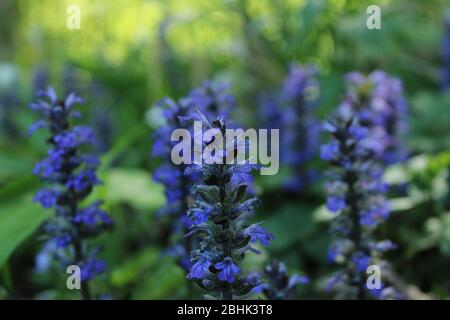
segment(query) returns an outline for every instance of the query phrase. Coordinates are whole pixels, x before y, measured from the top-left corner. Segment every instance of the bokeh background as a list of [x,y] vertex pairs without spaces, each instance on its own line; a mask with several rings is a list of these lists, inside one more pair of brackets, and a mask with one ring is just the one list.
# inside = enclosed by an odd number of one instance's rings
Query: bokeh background
[[[165,97],[180,98],[207,80],[229,83],[231,93],[236,96],[237,106],[232,115],[246,127],[260,127],[257,118],[262,93],[280,89],[291,62],[314,64],[317,68],[320,87],[316,117],[324,120],[338,105],[344,93],[343,74],[353,70],[364,72],[381,69],[401,79],[409,105],[408,121],[409,129],[405,143],[411,152],[408,161],[388,167],[385,181],[406,186],[403,191],[390,194],[392,216],[379,232],[398,244],[397,249],[387,255],[397,273],[398,282],[415,298],[450,298],[450,200],[449,196],[450,140],[450,93],[443,78],[445,71],[445,45],[449,54],[450,31],[444,22],[450,2],[442,0],[363,1],[327,0],[166,0],[69,0],[1,0],[0,7],[0,298],[66,299],[77,298],[78,293],[65,289],[66,274],[39,254],[42,246],[40,224],[53,213],[32,202],[33,195],[41,184],[32,174],[33,164],[46,153],[44,134],[29,139],[26,128],[36,119],[27,106],[35,97],[36,91],[51,85],[62,95],[72,91],[79,93],[87,102],[81,107],[84,122],[92,125],[99,138],[98,152],[102,154],[102,165],[99,174],[103,182],[91,197],[101,199],[116,222],[113,230],[96,240],[105,248],[101,255],[108,263],[108,273],[93,282],[92,290],[101,297],[119,299],[157,299],[200,298],[200,291],[189,285],[184,272],[165,251],[170,237],[170,223],[155,216],[155,211],[165,204],[163,187],[152,180],[152,172],[161,161],[150,156],[155,120],[151,110],[156,102]],[[323,179],[317,180],[299,193],[288,192],[281,187],[288,174],[283,170],[275,177],[256,177],[255,192],[263,201],[256,214],[277,239],[259,255],[249,256],[246,262],[251,270],[261,270],[271,257],[285,261],[289,271],[308,275],[313,281],[297,290],[296,299],[329,298],[323,283],[334,267],[327,263],[329,214],[324,207]],[[366,6],[377,3],[382,9],[382,30],[366,29]],[[70,3],[81,7],[81,30],[66,29],[66,8]],[[312,165],[322,172],[328,166],[317,157]]]

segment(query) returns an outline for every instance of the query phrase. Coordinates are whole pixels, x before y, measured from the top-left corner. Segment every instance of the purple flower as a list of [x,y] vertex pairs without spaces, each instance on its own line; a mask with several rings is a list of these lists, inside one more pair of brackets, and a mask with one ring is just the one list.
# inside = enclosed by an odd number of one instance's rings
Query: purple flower
[[245,229],[244,231],[244,235],[250,236],[250,240],[253,244],[254,243],[259,240],[263,246],[268,246],[270,241],[274,239],[274,236],[270,233],[264,228],[259,225],[255,224],[254,224]]
[[74,216],[73,221],[76,223],[81,225],[91,232],[95,232],[103,227],[111,225],[113,223],[112,220],[106,212],[100,209],[100,202],[96,202],[91,205],[81,210]]
[[358,86],[364,84],[366,79],[365,79],[364,75],[359,72],[350,72],[345,75],[345,79],[349,84]]
[[268,94],[266,93],[260,97],[260,117],[261,127],[272,129],[280,129],[280,160],[283,165],[291,169],[292,173],[289,177],[282,185],[285,190],[296,193],[305,188],[312,182],[318,178],[318,174],[311,167],[311,161],[318,155],[318,151],[320,128],[314,113],[317,102],[318,83],[315,79],[316,71],[313,66],[304,66],[292,63],[289,68],[288,74],[283,81],[282,87],[276,92]]
[[87,127],[77,126],[72,131],[64,132],[59,134],[54,137],[55,142],[57,143],[59,147],[67,149],[72,149],[77,147],[83,144],[95,144],[95,137],[93,132],[91,128]]
[[407,122],[406,120],[408,107],[403,92],[402,84],[400,80],[390,76],[384,72],[379,70],[375,70],[367,76],[357,72],[353,72],[346,77],[347,85],[347,96],[339,108],[339,112],[343,115],[347,116],[351,115],[355,117],[359,120],[361,125],[357,128],[358,132],[351,132],[354,138],[358,140],[363,139],[367,137],[373,152],[381,157],[385,164],[389,164],[399,162],[405,160],[408,154],[405,148],[404,136],[407,130]]
[[284,97],[288,100],[305,99],[305,90],[306,90],[315,86],[315,81],[311,78],[316,72],[314,66],[307,66],[303,67],[299,65],[295,64],[291,64],[288,77],[284,80],[282,93]]
[[173,165],[168,164],[164,164],[155,170],[153,177],[154,180],[168,186],[175,186],[183,173],[173,167]]
[[84,163],[89,167],[94,169],[95,168],[98,166],[99,166],[100,162],[97,156],[93,155],[84,154],[79,156],[79,160]]
[[86,169],[88,170],[83,170],[76,174],[70,177],[66,184],[66,188],[71,188],[79,192],[82,192],[86,190],[99,183],[101,182],[98,180],[94,170],[90,169]]
[[273,300],[288,300],[293,299],[296,287],[300,284],[305,284],[309,283],[309,278],[305,276],[301,276],[297,274],[290,276],[288,275],[285,264],[274,260],[264,268],[264,273],[266,278],[266,282],[261,285],[262,292],[268,299]]
[[372,208],[360,212],[360,222],[361,224],[371,228],[376,226],[380,223],[384,222],[389,216],[390,212],[388,207],[385,205],[380,207]]
[[330,291],[338,284],[344,281],[343,276],[343,274],[338,274],[334,276],[333,276],[328,279],[326,287],[326,291]]
[[76,132],[62,132],[54,137],[54,141],[58,144],[59,147],[67,149],[71,149],[77,147],[78,145]]
[[37,163],[34,168],[33,171],[34,174],[39,176],[43,179],[48,179],[52,180],[54,178],[58,178],[61,171],[64,160],[65,151],[58,149],[50,149],[48,152],[48,158],[45,159]]
[[[176,239],[182,239],[171,246],[180,244],[185,248],[184,255],[178,255],[177,258],[178,263],[188,270],[189,265],[183,262],[189,260],[189,253],[191,246],[192,239],[182,237],[176,233],[186,233],[192,221],[186,218],[186,211],[188,210],[190,195],[190,189],[195,181],[199,179],[199,174],[186,172],[186,164],[174,165],[171,160],[171,155],[172,149],[175,144],[170,138],[173,131],[176,129],[185,127],[180,118],[190,115],[192,112],[189,99],[181,99],[176,101],[166,98],[154,105],[154,108],[161,118],[159,122],[160,126],[156,129],[153,135],[153,139],[152,156],[156,157],[163,162],[153,173],[153,180],[164,185],[167,205],[159,209],[157,213],[159,217],[170,217],[175,240]],[[201,211],[196,218],[197,223],[201,223],[206,220]]]
[[105,272],[107,265],[105,261],[93,258],[91,258],[81,265],[81,281],[85,282],[86,281],[91,279]]
[[54,190],[50,189],[43,189],[39,191],[38,191],[33,200],[40,203],[44,208],[50,208],[54,207],[57,203],[59,195],[59,193]]
[[367,138],[368,134],[368,130],[366,128],[354,125],[352,125],[349,129],[349,133],[354,139],[358,141]]
[[327,252],[327,260],[330,264],[331,263],[337,262],[338,259],[336,259],[344,254],[340,251],[342,251],[342,247],[338,245],[334,245],[330,247]]
[[393,241],[388,240],[384,240],[373,244],[371,247],[371,249],[372,249],[379,252],[383,252],[395,249],[397,248],[397,245],[392,242]]
[[63,234],[61,235],[55,236],[54,239],[55,242],[57,247],[60,248],[65,248],[71,244],[73,239],[71,235],[69,234]]
[[195,224],[199,224],[204,223],[208,220],[208,218],[213,211],[213,208],[209,207],[204,207],[202,208],[198,207],[196,208],[192,208],[191,211],[192,218]]
[[331,142],[333,143],[326,144],[322,146],[321,145],[321,150],[320,155],[321,159],[328,161],[333,160],[339,156],[339,147],[337,143]]
[[384,284],[381,283],[379,288],[368,289],[369,292],[372,297],[376,299],[382,299],[383,297],[383,289],[385,288]]
[[327,198],[327,208],[332,212],[336,213],[340,211],[346,207],[345,199],[342,197],[335,196],[331,196]]
[[289,280],[288,287],[292,287],[297,285],[298,284],[306,284],[310,283],[310,278],[306,276],[302,276],[298,275],[294,274],[296,275],[292,275]]
[[236,186],[243,185],[251,185],[253,181],[252,171],[256,168],[255,165],[247,164],[242,164],[234,166],[230,169],[231,174],[231,181],[232,185]]
[[197,108],[208,117],[216,117],[220,116],[224,117],[228,117],[231,111],[234,109],[236,104],[235,97],[229,93],[229,85],[224,83],[215,83],[211,81],[205,81],[202,86],[191,91],[188,97],[188,100],[191,106]]
[[[366,271],[372,260],[372,255],[377,245],[374,241],[372,233],[377,226],[386,220],[389,214],[389,209],[384,197],[385,188],[381,186],[382,170],[379,161],[378,155],[367,141],[367,127],[361,126],[361,120],[353,117],[352,112],[346,115],[338,114],[336,118],[328,123],[329,132],[332,136],[332,141],[322,148],[322,157],[330,162],[334,166],[330,175],[331,180],[327,185],[327,206],[330,211],[340,213],[333,218],[331,225],[332,243],[328,252],[328,261],[345,264],[343,270],[339,276],[339,281],[351,290],[345,291],[345,297],[362,299],[366,293],[365,283]],[[358,293],[354,296],[351,292]],[[383,250],[377,250],[379,254]],[[359,279],[356,283],[353,279]]]
[[95,143],[95,136],[94,132],[91,127],[83,126],[78,126],[74,127],[73,132],[76,134],[78,143],[79,145],[84,144],[89,144],[94,145]]
[[[69,95],[65,100],[58,99],[55,91],[51,88],[40,94],[41,99],[30,105],[31,109],[41,115],[42,119],[31,126],[30,133],[39,128],[47,128],[50,134],[48,142],[51,147],[47,153],[47,157],[36,164],[32,172],[49,184],[52,188],[45,188],[37,192],[34,200],[41,203],[44,208],[54,208],[55,216],[51,218],[44,224],[43,229],[55,243],[55,256],[63,265],[74,264],[80,265],[82,269],[82,280],[85,282],[105,270],[106,264],[102,261],[95,258],[87,240],[101,232],[105,226],[111,225],[112,221],[105,211],[99,209],[99,203],[83,208],[80,203],[89,195],[93,186],[99,183],[95,171],[99,163],[98,157],[83,152],[79,147],[84,144],[94,144],[94,135],[90,128],[82,126],[71,127],[70,119],[78,115],[78,111],[71,111],[74,104],[81,103],[82,99],[73,94]],[[87,284],[83,284],[82,291],[84,299],[89,297],[84,288]]]
[[29,127],[28,134],[30,136],[36,131],[42,128],[47,128],[48,126],[47,122],[43,120],[40,120],[34,123]]
[[[247,193],[252,181],[251,172],[255,166],[247,164],[227,163],[202,163],[195,166],[185,172],[202,174],[202,182],[194,185],[191,190],[193,201],[188,211],[188,216],[193,222],[187,235],[200,242],[192,246],[197,249],[191,251],[191,260],[194,265],[200,261],[205,261],[200,257],[208,257],[208,260],[215,269],[204,275],[202,282],[196,282],[203,289],[215,297],[226,300],[248,295],[260,283],[251,277],[236,277],[240,272],[240,263],[245,257],[246,252],[257,252],[249,245],[250,241],[254,242],[259,241],[266,246],[273,236],[257,224],[250,226],[247,221],[254,208],[259,202],[256,197],[247,198]],[[223,133],[227,130],[228,122],[220,117],[213,121],[204,120],[205,125],[209,128],[214,128]],[[234,286],[225,286],[223,282],[232,283],[236,281]]]
[[371,263],[372,258],[368,255],[361,253],[357,253],[352,256],[352,261],[355,263],[357,271],[366,272],[366,271],[368,267]]
[[189,276],[192,279],[200,279],[204,278],[206,273],[209,272],[209,268],[211,264],[211,262],[205,257],[200,257],[192,267]]
[[176,189],[169,189],[164,191],[168,202],[170,203],[174,203],[178,201],[183,198],[184,194],[183,194],[182,190]]
[[229,283],[233,283],[235,280],[235,275],[239,275],[240,273],[240,268],[234,264],[231,258],[230,257],[226,257],[222,262],[219,262],[214,265],[215,269],[222,270],[218,273],[218,277],[221,281],[225,281]]

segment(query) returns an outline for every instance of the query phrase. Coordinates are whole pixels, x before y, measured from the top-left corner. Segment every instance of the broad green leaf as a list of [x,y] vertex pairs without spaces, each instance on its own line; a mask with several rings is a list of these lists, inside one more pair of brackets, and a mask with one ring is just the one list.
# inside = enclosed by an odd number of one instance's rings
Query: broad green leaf
[[150,173],[144,170],[127,168],[128,169],[113,169],[107,170],[102,178],[104,182],[104,188],[101,188],[104,193],[104,199],[111,205],[123,202],[127,203],[138,208],[149,210],[153,210],[162,206],[166,203],[162,186],[153,182]]
[[19,175],[13,180],[9,181],[4,187],[0,188],[0,202],[6,202],[12,198],[10,197],[17,197],[17,195],[22,195],[30,193],[37,188],[39,184],[39,180],[37,177],[30,174],[26,174],[24,175]]
[[16,199],[6,202],[2,202],[0,205],[0,267],[6,261],[19,244],[38,228],[41,224],[48,216],[47,212],[36,204],[32,202],[32,195],[16,197]]
[[412,209],[416,204],[416,202],[413,197],[400,197],[398,198],[394,198],[389,200],[389,204],[391,209],[391,211],[404,211]]
[[327,205],[321,205],[314,210],[312,214],[313,216],[313,220],[317,222],[328,222],[332,220],[335,216],[332,212],[330,212],[326,206]]
[[398,165],[393,165],[388,167],[385,171],[383,179],[385,182],[392,185],[405,183],[407,182],[409,178],[408,174],[407,169],[404,164],[396,164]]
[[13,177],[24,172],[31,172],[32,166],[29,161],[25,160],[23,156],[16,155],[9,152],[2,153],[0,156],[0,181],[10,177]]
[[144,250],[133,256],[127,258],[127,261],[120,266],[116,267],[111,274],[111,283],[116,286],[121,287],[131,284],[137,281],[139,277],[141,277],[144,272],[149,270],[158,260],[160,253],[156,248],[149,248]]
[[450,132],[448,129],[448,120],[450,116],[450,112],[448,107],[450,104],[450,93],[444,94],[436,94],[432,92],[421,92],[411,98],[411,111],[413,116],[410,117],[410,133],[408,136],[410,146],[415,150],[429,152],[447,150],[450,148]]
[[173,260],[168,258],[158,260],[160,261],[156,270],[149,271],[141,281],[139,286],[134,290],[132,298],[135,299],[160,299],[175,298],[180,295],[184,294],[184,290],[187,286],[187,281],[185,271],[173,262]]
[[103,155],[101,160],[102,166],[99,170],[103,170],[105,168],[110,168],[111,164],[119,155],[123,153],[140,139],[145,133],[145,127],[137,126],[132,128],[125,134],[120,138],[117,141],[111,149],[104,155]]
[[279,211],[268,219],[265,224],[265,228],[275,235],[275,240],[272,241],[270,245],[270,249],[277,250],[282,250],[299,241],[307,239],[314,231],[315,225],[312,219],[313,208],[300,205],[296,206],[292,205],[290,206],[282,207]]

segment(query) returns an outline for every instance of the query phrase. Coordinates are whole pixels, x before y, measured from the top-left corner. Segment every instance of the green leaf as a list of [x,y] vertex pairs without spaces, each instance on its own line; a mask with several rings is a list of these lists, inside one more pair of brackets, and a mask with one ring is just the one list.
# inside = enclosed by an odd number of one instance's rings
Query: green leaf
[[307,239],[314,231],[315,227],[315,224],[312,219],[313,208],[301,205],[282,207],[276,215],[274,215],[267,220],[264,226],[268,230],[275,235],[275,240],[271,241],[270,249],[277,250],[282,250],[299,241]]
[[150,173],[144,170],[127,168],[128,169],[113,169],[107,170],[102,178],[104,182],[104,187],[100,188],[103,193],[102,196],[108,204],[112,205],[124,202],[141,209],[152,210],[159,208],[165,204],[165,198],[163,188],[161,185],[154,183],[151,179]]
[[336,215],[329,211],[326,205],[322,205],[318,207],[313,211],[313,220],[316,222],[328,222],[332,220]]
[[391,209],[391,211],[404,211],[411,210],[415,205],[419,203],[422,198],[420,198],[417,196],[413,197],[404,197],[394,198],[389,200],[389,205]]
[[155,248],[149,248],[144,250],[133,256],[127,258],[127,261],[120,266],[115,268],[111,274],[111,283],[116,286],[121,287],[131,284],[137,281],[142,274],[147,270],[153,266],[158,260],[159,255],[159,251]]
[[23,155],[18,155],[7,152],[3,153],[3,150],[0,156],[0,181],[4,180],[10,177],[14,177],[18,174],[25,172],[31,172],[32,165],[25,158],[25,161]]
[[32,194],[26,196],[16,197],[16,199],[0,204],[0,266],[2,266],[19,244],[38,228],[41,224],[48,216],[47,212],[32,202]]
[[168,258],[159,259],[159,264],[157,269],[151,272],[148,272],[134,292],[132,298],[135,299],[159,299],[176,298],[176,296],[184,293],[187,283],[186,276],[184,270],[175,264],[173,260]]
[[106,168],[110,167],[113,162],[116,158],[127,150],[140,139],[145,132],[146,128],[139,126],[135,126],[137,127],[132,127],[129,131],[120,138],[119,138],[110,151],[103,155],[101,160],[102,166],[101,171],[103,167]]
[[448,106],[450,105],[450,93],[444,94],[437,94],[430,92],[421,92],[410,99],[412,108],[410,118],[411,128],[409,138],[409,145],[416,151],[432,152],[450,149],[450,132],[448,129],[448,121],[450,114]]

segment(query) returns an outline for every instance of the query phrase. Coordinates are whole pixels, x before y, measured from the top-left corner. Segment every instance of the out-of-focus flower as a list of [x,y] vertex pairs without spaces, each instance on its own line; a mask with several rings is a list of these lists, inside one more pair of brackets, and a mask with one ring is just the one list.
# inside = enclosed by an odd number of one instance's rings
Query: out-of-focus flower
[[94,186],[99,183],[95,172],[99,162],[95,156],[83,153],[84,147],[95,143],[95,138],[92,131],[89,127],[71,125],[71,118],[80,116],[77,112],[72,110],[73,105],[83,102],[78,96],[72,94],[63,100],[58,99],[54,90],[50,88],[40,94],[41,98],[37,102],[30,104],[30,108],[40,114],[42,119],[31,127],[30,133],[41,128],[46,128],[50,132],[48,157],[35,165],[34,173],[47,183],[47,187],[37,192],[34,200],[39,203],[45,208],[54,208],[55,216],[46,222],[43,228],[50,239],[47,243],[46,248],[50,247],[56,250],[55,255],[65,268],[69,265],[77,265],[81,267],[82,297],[89,300],[90,296],[87,281],[102,273],[106,268],[106,263],[96,258],[97,248],[89,246],[88,239],[92,238],[111,226],[112,221],[108,214],[100,208],[100,201],[86,207],[81,207],[81,203],[91,192]]
[[407,128],[408,107],[403,92],[403,87],[400,80],[390,76],[384,72],[376,70],[366,76],[358,72],[352,72],[346,75],[347,93],[346,97],[340,105],[339,110],[344,116],[352,115],[357,118],[361,126],[368,129],[368,134],[371,139],[366,141],[374,151],[380,155],[382,161],[386,164],[390,164],[400,162],[406,159],[408,155],[404,138]]
[[188,99],[192,109],[197,108],[208,118],[213,118],[218,116],[229,117],[231,112],[235,109],[236,103],[236,99],[229,91],[229,85],[225,83],[221,83],[210,81],[205,81],[201,86],[191,91],[188,96]]
[[370,137],[356,118],[341,114],[326,123],[325,127],[332,137],[332,141],[321,148],[333,152],[322,152],[322,158],[330,163],[333,169],[330,173],[330,181],[326,188],[328,193],[327,206],[331,211],[336,213],[331,225],[332,242],[328,254],[328,259],[331,263],[346,264],[342,271],[335,275],[329,286],[331,288],[336,286],[337,297],[363,299],[369,297],[366,285],[367,276],[366,271],[368,266],[380,262],[381,255],[384,251],[394,248],[390,241],[376,242],[373,235],[374,230],[389,217],[389,208],[384,196],[386,189],[381,187],[381,171],[379,165],[380,154],[375,151],[367,141]]
[[269,264],[265,267],[264,272],[265,277],[267,280],[267,282],[262,284],[261,287],[263,294],[270,300],[290,300],[294,298],[295,290],[298,284],[305,284],[309,283],[309,278],[305,276],[301,276],[296,274],[290,276],[288,275],[286,267],[284,263],[274,260]]
[[[173,164],[171,158],[171,151],[177,142],[173,142],[170,138],[173,131],[183,126],[179,119],[187,116],[191,111],[191,106],[188,99],[181,99],[176,102],[167,98],[157,104],[154,108],[158,109],[163,117],[163,124],[156,129],[153,135],[153,141],[152,156],[157,157],[165,162],[155,170],[153,177],[154,180],[164,185],[167,202],[166,206],[160,209],[156,214],[160,217],[169,217],[171,220],[174,243],[170,244],[176,247],[181,244],[183,250],[177,250],[169,249],[168,253],[176,258],[181,265],[187,270],[189,269],[189,253],[191,249],[191,239],[183,237],[191,223],[186,214],[191,198],[190,189],[195,181],[199,179],[199,174],[193,173],[185,173],[186,165],[182,164],[178,165]],[[197,218],[201,219],[202,212]]]
[[318,148],[320,127],[318,122],[314,115],[314,110],[317,103],[318,90],[318,84],[315,79],[316,72],[313,66],[304,66],[296,64],[292,64],[289,69],[289,73],[284,80],[280,92],[269,95],[267,94],[262,95],[260,99],[260,110],[261,126],[270,129],[280,129],[280,160],[281,164],[292,169],[292,173],[287,181],[285,181],[284,186],[287,190],[298,192],[303,189],[317,177],[317,173],[308,167],[312,159],[318,155]]
[[[189,260],[189,254],[192,249],[192,239],[184,237],[192,221],[185,216],[192,199],[190,188],[201,179],[201,174],[197,172],[190,172],[185,164],[176,165],[172,163],[171,156],[172,149],[178,142],[171,141],[170,137],[173,131],[179,128],[183,128],[192,131],[187,125],[198,114],[193,110],[198,109],[211,116],[227,115],[232,111],[235,105],[235,98],[229,93],[227,85],[210,81],[205,81],[202,86],[191,91],[187,97],[176,101],[166,98],[157,103],[153,108],[152,115],[159,123],[153,135],[153,141],[152,156],[162,159],[163,163],[155,171],[153,175],[154,180],[164,185],[167,204],[157,212],[158,216],[171,218],[173,242],[167,253],[175,257],[182,266],[187,270],[191,267]],[[192,219],[197,223],[201,223],[207,220],[211,208],[204,207],[193,210]],[[243,171],[235,174],[233,178],[248,179],[249,172]]]

